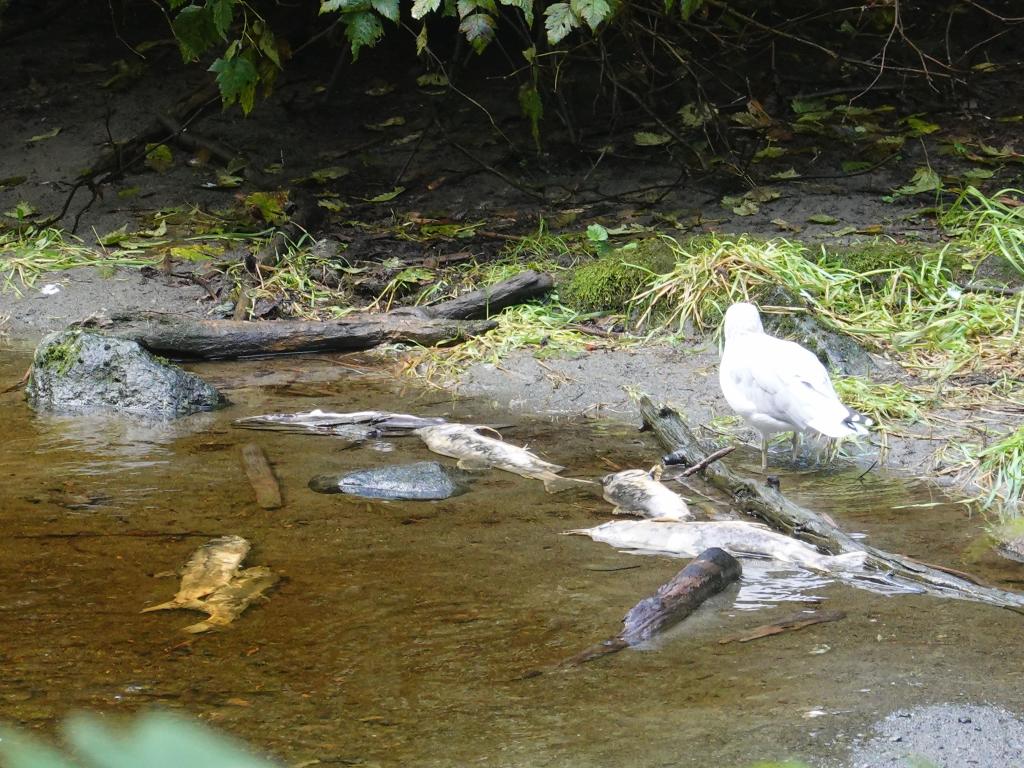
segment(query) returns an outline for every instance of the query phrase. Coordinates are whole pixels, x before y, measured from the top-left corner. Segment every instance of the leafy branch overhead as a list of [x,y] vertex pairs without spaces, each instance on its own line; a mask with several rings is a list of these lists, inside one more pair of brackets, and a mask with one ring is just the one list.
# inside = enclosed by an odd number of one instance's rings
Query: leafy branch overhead
[[[419,53],[427,46],[428,23],[433,18],[457,18],[459,31],[479,54],[494,40],[499,24],[508,23],[512,15],[530,32],[538,17],[542,15],[548,45],[557,45],[576,29],[587,29],[594,33],[626,5],[622,0],[572,0],[547,4],[530,0],[320,0],[320,15],[337,15],[343,24],[353,59],[357,59],[363,48],[374,46],[383,39],[388,29],[399,27],[404,11],[412,20],[423,22],[416,44]],[[167,0],[173,17],[171,26],[185,62],[195,62],[216,47],[223,46],[223,51],[210,67],[216,78],[225,106],[238,103],[246,114],[253,108],[258,85],[269,92],[287,54],[287,46],[279,42],[253,3],[242,0],[207,0],[189,3],[184,0]],[[666,0],[666,11],[676,10],[685,22],[706,0]]]

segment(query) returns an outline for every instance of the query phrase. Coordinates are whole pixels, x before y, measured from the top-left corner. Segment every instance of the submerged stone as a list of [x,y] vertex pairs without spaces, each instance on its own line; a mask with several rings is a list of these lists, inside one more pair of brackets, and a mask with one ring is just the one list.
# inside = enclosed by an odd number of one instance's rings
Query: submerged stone
[[218,391],[198,376],[154,356],[134,341],[113,338],[78,330],[65,330],[45,337],[36,349],[26,393],[30,405],[37,410],[77,413],[108,411],[147,417],[172,418],[218,407],[225,401]]
[[321,475],[310,479],[309,486],[312,490],[322,493],[341,493],[379,499],[402,500],[435,500],[446,499],[465,492],[468,488],[459,479],[459,473],[432,460],[402,465],[394,465],[360,470],[341,475]]

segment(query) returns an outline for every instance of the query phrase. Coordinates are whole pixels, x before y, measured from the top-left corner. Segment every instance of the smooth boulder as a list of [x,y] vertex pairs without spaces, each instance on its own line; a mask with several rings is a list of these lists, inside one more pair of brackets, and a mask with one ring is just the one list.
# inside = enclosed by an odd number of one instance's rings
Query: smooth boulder
[[36,410],[69,413],[108,411],[147,417],[172,418],[215,408],[226,402],[217,390],[198,376],[154,356],[134,341],[113,338],[78,330],[66,330],[47,335],[36,349],[26,393],[30,405]]
[[386,466],[354,471],[343,475],[321,475],[310,479],[309,486],[312,490],[322,493],[342,493],[377,499],[402,500],[435,500],[446,499],[467,491],[466,485],[459,481],[458,473],[434,461],[423,461],[409,464]]

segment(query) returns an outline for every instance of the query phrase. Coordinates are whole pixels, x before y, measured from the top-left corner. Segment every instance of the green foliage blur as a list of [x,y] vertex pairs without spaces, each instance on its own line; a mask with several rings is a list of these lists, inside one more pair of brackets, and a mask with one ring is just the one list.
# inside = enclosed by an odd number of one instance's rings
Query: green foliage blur
[[103,718],[93,715],[81,715],[70,718],[64,730],[68,747],[77,757],[73,760],[54,748],[43,744],[19,731],[6,727],[0,728],[0,767],[10,768],[275,768],[274,764],[251,754],[244,747],[185,718],[165,712],[152,712],[138,716],[131,724],[121,727],[112,726]]

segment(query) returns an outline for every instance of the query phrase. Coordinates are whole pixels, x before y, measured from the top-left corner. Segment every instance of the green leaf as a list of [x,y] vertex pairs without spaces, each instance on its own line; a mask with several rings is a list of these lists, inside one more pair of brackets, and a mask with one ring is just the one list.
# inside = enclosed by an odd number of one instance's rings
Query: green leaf
[[570,7],[576,16],[583,19],[588,25],[593,30],[609,17],[611,13],[611,8],[609,4],[606,0],[570,0]]
[[530,122],[531,133],[538,151],[541,149],[539,123],[543,116],[543,104],[540,93],[535,85],[531,83],[524,83],[519,87],[518,98],[522,113]]
[[915,115],[910,115],[902,121],[910,128],[909,135],[916,136],[928,135],[941,129],[938,124],[928,122]]
[[321,14],[337,11],[343,13],[368,10],[371,6],[367,0],[322,0],[319,12]]
[[841,166],[844,173],[852,173],[868,169],[872,164],[865,161],[842,161]]
[[643,131],[638,131],[633,134],[634,143],[638,146],[660,146],[668,143],[672,141],[672,137],[666,134]]
[[427,87],[434,86],[445,87],[449,85],[449,81],[447,77],[440,73],[426,73],[419,76],[416,79],[417,84],[422,87]]
[[519,8],[522,12],[528,26],[532,27],[534,19],[533,4],[533,0],[500,0],[501,5],[509,6]]
[[382,16],[395,23],[398,23],[400,17],[399,0],[371,0],[372,7]]
[[385,33],[378,14],[368,11],[346,14],[343,18],[346,23],[346,36],[350,42],[353,60],[357,60],[359,51],[363,46],[374,46]]
[[151,143],[146,145],[145,165],[158,173],[164,173],[172,167],[173,163],[173,155],[169,147],[164,144]]
[[249,113],[254,105],[255,95],[255,87],[258,80],[258,74],[256,68],[248,58],[242,56],[227,60],[220,58],[214,61],[209,70],[217,73],[216,79],[225,107],[231,105],[237,101],[245,114]]
[[393,116],[382,121],[373,123],[365,123],[363,127],[369,130],[376,131],[382,131],[388,128],[405,125],[406,122],[406,118],[401,116]]
[[943,188],[941,177],[933,170],[927,167],[919,167],[915,172],[909,183],[893,191],[892,195],[883,197],[883,201],[890,202],[899,197],[939,191]]
[[806,220],[811,223],[826,225],[830,225],[838,223],[838,219],[828,214],[820,213],[811,215]]
[[571,31],[579,25],[579,20],[571,9],[569,3],[559,2],[548,6],[545,12],[545,26],[549,43],[556,44],[566,37]]
[[457,0],[456,5],[459,18],[464,18],[480,8],[493,14],[497,14],[497,9],[492,0]]
[[690,102],[679,109],[677,112],[683,125],[688,128],[698,128],[715,118],[716,112],[714,107],[709,104],[705,103]]
[[36,208],[26,201],[19,201],[14,208],[3,212],[3,215],[12,218],[20,220],[30,217],[36,213]]
[[682,0],[680,7],[680,14],[683,20],[687,20],[704,5],[705,0]]
[[607,241],[609,238],[609,232],[605,227],[596,223],[588,226],[586,231],[588,239],[593,243],[599,243]]
[[256,21],[253,25],[253,29],[259,51],[279,68],[281,68],[281,63],[278,51],[276,40],[271,29],[261,22]]
[[427,25],[423,24],[416,38],[416,50],[417,56],[422,55],[429,45],[428,36]]
[[462,20],[459,26],[460,30],[478,53],[485,49],[494,37],[495,21],[487,12],[476,12]]
[[172,28],[184,61],[189,62],[198,59],[202,53],[221,39],[211,9],[193,5],[189,5],[181,10],[172,22]]
[[286,221],[287,217],[285,210],[288,200],[288,191],[279,191],[277,192],[255,192],[246,196],[244,200],[245,207],[257,215],[260,220],[269,224],[280,226]]
[[185,766],[231,766],[235,768],[272,768],[271,764],[247,752],[241,745],[177,716],[163,713],[151,713],[138,718],[132,726],[125,730],[115,730],[95,716],[77,716],[69,720],[67,731],[69,740],[76,754],[81,756],[87,764],[103,768],[181,768]]
[[115,246],[129,239],[131,236],[127,229],[127,223],[116,229],[103,235],[98,238],[98,242],[104,246]]
[[414,0],[411,12],[412,17],[417,20],[422,19],[428,13],[436,11],[440,5],[441,0]]
[[780,180],[798,179],[802,176],[792,167],[787,170],[775,173],[770,175],[770,178]]
[[389,202],[397,197],[404,192],[406,188],[402,186],[399,186],[394,189],[371,198],[367,198],[365,202],[376,203],[380,203]]
[[214,26],[222,39],[227,39],[227,33],[233,20],[234,10],[237,0],[207,0],[206,7],[211,10]]
[[43,745],[9,728],[3,728],[0,732],[0,761],[9,768],[75,768],[74,764],[67,761],[57,752],[51,748]]
[[56,137],[61,132],[61,128],[59,126],[45,133],[33,136],[26,141],[26,143],[36,143]]
[[768,159],[774,159],[785,155],[788,151],[785,147],[775,146],[767,146],[755,153],[752,159],[756,162]]

